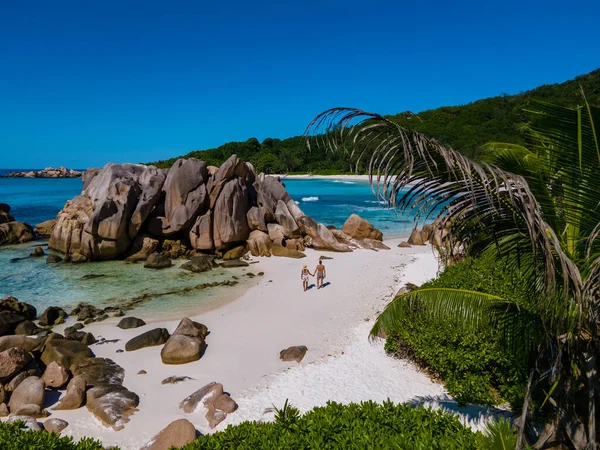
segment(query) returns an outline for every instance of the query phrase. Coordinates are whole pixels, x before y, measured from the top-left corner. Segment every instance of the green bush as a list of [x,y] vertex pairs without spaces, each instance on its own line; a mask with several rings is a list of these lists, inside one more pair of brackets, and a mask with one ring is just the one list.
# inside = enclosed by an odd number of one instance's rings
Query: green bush
[[[434,376],[444,380],[447,389],[459,403],[477,403],[487,405],[494,405],[508,401],[514,409],[519,409],[522,404],[527,382],[527,369],[512,357],[501,344],[501,337],[492,329],[483,331],[463,327],[459,322],[451,320],[434,320],[414,310],[409,310],[407,305],[405,316],[388,335],[385,348],[388,352],[412,359],[425,368]],[[475,290],[513,299],[525,307],[529,301],[526,288],[511,274],[503,270],[501,265],[491,266],[481,261],[462,263],[448,268],[436,279],[423,285],[423,287],[440,287]]]
[[403,404],[396,405],[389,401],[379,404],[370,401],[359,404],[342,405],[331,401],[324,407],[318,407],[300,416],[295,408],[286,404],[283,409],[277,411],[277,419],[274,423],[246,422],[236,426],[229,426],[222,432],[200,437],[192,443],[184,447],[185,450],[218,449],[361,449],[369,448],[384,449],[476,449],[481,433],[474,433],[460,422],[458,416],[439,410]]
[[23,422],[18,421],[13,423],[4,423],[0,422],[0,449],[5,450],[102,450],[104,448],[100,442],[89,438],[83,438],[79,442],[75,443],[71,437],[65,436],[61,436],[57,433],[41,432],[32,431],[25,427]]

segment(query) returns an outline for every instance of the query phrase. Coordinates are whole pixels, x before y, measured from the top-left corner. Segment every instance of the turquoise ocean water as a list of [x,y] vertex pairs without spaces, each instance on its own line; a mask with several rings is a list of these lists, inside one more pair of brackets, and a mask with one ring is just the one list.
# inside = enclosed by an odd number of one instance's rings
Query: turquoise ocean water
[[[117,305],[125,300],[145,294],[149,299],[137,313],[147,312],[160,317],[180,316],[186,312],[201,310],[204,306],[235,294],[236,287],[216,288],[178,293],[181,288],[191,288],[202,283],[228,280],[234,275],[238,277],[241,290],[252,281],[243,275],[252,269],[219,270],[206,274],[192,274],[176,267],[159,271],[146,270],[140,265],[132,265],[119,261],[77,265],[66,264],[55,266],[46,265],[45,258],[29,258],[30,250],[41,242],[33,242],[25,244],[0,248],[0,296],[13,295],[19,299],[33,304],[40,310],[51,305],[71,306],[82,300],[98,306]],[[289,179],[284,181],[288,191],[306,214],[325,224],[341,227],[350,214],[356,213],[369,220],[388,236],[408,234],[413,224],[412,217],[402,217],[377,202],[367,182],[329,179],[319,179],[295,180]],[[33,225],[55,217],[66,201],[79,194],[82,187],[81,179],[42,179],[0,178],[0,203],[8,203],[15,218]],[[105,276],[92,279],[81,279],[88,274]]]

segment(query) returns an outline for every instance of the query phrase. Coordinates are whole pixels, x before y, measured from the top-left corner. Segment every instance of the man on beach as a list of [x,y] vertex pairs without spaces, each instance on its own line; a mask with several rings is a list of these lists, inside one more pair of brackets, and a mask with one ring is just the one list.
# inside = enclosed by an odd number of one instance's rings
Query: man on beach
[[326,271],[325,267],[322,262],[322,260],[319,260],[319,263],[316,268],[315,272],[317,280],[317,289],[319,289],[323,287],[323,282],[326,275]]

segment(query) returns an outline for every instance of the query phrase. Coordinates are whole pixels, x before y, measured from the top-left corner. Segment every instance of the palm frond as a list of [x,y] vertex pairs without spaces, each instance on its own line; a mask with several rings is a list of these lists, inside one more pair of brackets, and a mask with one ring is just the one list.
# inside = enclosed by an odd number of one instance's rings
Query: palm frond
[[[535,196],[523,176],[505,171],[485,162],[477,163],[432,139],[414,131],[406,129],[379,115],[351,108],[333,108],[317,116],[309,125],[305,133],[310,149],[311,141],[331,151],[346,151],[351,158],[359,159],[368,155],[370,182],[377,197],[388,200],[390,205],[402,212],[414,213],[416,222],[430,215],[434,207],[439,208],[442,225],[449,230],[447,248],[454,248],[457,242],[471,248],[486,248],[478,239],[483,237],[487,244],[496,246],[501,238],[509,234],[524,236],[522,254],[528,252],[533,255],[536,271],[542,271],[547,299],[556,300],[557,275],[562,278],[557,282],[576,299],[580,297],[582,281],[577,267],[562,250],[559,238],[544,218]],[[571,306],[563,302],[562,306],[565,311]]]

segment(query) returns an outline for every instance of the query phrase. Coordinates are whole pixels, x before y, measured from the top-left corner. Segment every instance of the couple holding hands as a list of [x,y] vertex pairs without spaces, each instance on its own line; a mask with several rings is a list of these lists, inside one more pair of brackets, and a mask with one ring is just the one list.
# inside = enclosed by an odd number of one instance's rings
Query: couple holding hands
[[313,274],[310,272],[307,265],[303,265],[301,273],[301,278],[303,285],[304,291],[308,290],[309,286],[309,276],[316,276],[317,280],[317,289],[323,288],[323,281],[326,275],[325,267],[322,263],[322,260],[319,260],[319,262]]

